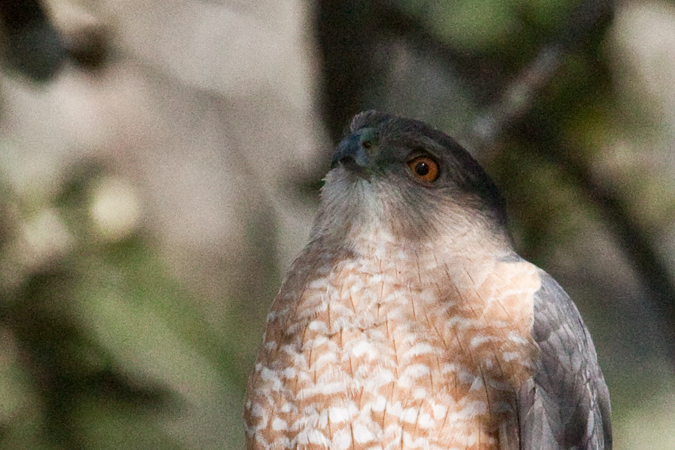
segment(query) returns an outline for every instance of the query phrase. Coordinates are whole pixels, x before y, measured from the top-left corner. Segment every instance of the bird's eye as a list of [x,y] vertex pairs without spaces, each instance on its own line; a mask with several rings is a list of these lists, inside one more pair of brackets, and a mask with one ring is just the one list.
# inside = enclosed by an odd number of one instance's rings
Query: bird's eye
[[367,149],[371,149],[373,145],[371,141],[369,140],[367,140],[362,143],[363,148]]
[[408,165],[415,177],[426,182],[433,182],[439,177],[439,168],[437,163],[432,158],[425,156],[419,156],[408,162]]

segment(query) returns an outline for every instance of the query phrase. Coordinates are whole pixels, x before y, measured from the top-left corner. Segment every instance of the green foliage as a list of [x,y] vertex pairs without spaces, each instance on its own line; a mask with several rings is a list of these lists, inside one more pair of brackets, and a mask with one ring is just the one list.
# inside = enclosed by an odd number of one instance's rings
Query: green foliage
[[[239,361],[227,352],[233,346],[221,328],[202,317],[194,298],[173,279],[154,249],[153,241],[139,229],[112,241],[99,233],[91,218],[92,189],[106,174],[101,170],[75,170],[50,202],[32,208],[19,196],[8,195],[4,211],[19,211],[4,223],[5,242],[0,252],[3,265],[23,268],[1,286],[0,347],[0,395],[0,444],[3,448],[50,449],[141,449],[222,448],[223,441],[241,445],[239,415],[244,386]],[[207,429],[223,430],[212,434],[217,443],[198,445]],[[50,242],[55,227],[61,230],[62,240]],[[35,220],[48,213],[49,221]],[[30,259],[21,256],[33,252]]]
[[420,18],[437,37],[455,48],[468,51],[510,52],[515,44],[523,41],[533,32],[539,34],[556,31],[559,27],[562,20],[578,2],[571,0],[487,0],[481,1],[469,0],[419,2],[404,0],[397,0],[402,8],[411,14]]

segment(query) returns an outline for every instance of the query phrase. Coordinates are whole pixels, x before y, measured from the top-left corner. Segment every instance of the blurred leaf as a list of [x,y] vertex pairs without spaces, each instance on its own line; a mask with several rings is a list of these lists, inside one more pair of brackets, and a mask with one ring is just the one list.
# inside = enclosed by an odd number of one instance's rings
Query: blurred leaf
[[433,33],[456,48],[473,51],[492,50],[506,46],[519,28],[519,22],[510,3],[502,0],[486,0],[482,1],[468,0],[459,0],[448,2],[412,2],[400,0],[402,7],[410,12],[420,15]]
[[83,447],[92,450],[145,450],[149,449],[180,450],[186,448],[167,435],[165,431],[157,425],[156,417],[150,416],[139,416],[135,410],[116,404],[107,404],[96,401],[84,401],[78,408],[74,415],[74,420],[81,425]]

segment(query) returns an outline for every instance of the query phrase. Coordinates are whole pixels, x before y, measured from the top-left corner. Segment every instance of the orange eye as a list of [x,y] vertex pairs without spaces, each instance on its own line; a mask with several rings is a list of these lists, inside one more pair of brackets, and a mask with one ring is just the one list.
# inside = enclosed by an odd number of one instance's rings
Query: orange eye
[[433,182],[439,177],[439,168],[437,163],[429,157],[425,156],[419,156],[408,162],[408,165],[412,171],[412,173],[419,179],[428,182]]

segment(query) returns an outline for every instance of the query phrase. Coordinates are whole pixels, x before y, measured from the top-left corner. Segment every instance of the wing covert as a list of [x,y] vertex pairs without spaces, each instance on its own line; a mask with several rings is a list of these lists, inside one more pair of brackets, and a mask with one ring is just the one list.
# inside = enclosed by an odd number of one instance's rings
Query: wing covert
[[612,449],[609,394],[600,368],[597,362],[596,352],[589,333],[576,307],[566,293],[554,279],[542,271],[541,276],[542,284],[534,299],[534,313],[533,336],[540,349],[540,355],[535,363],[534,376],[520,391],[517,403],[520,440],[520,450],[591,450]]

